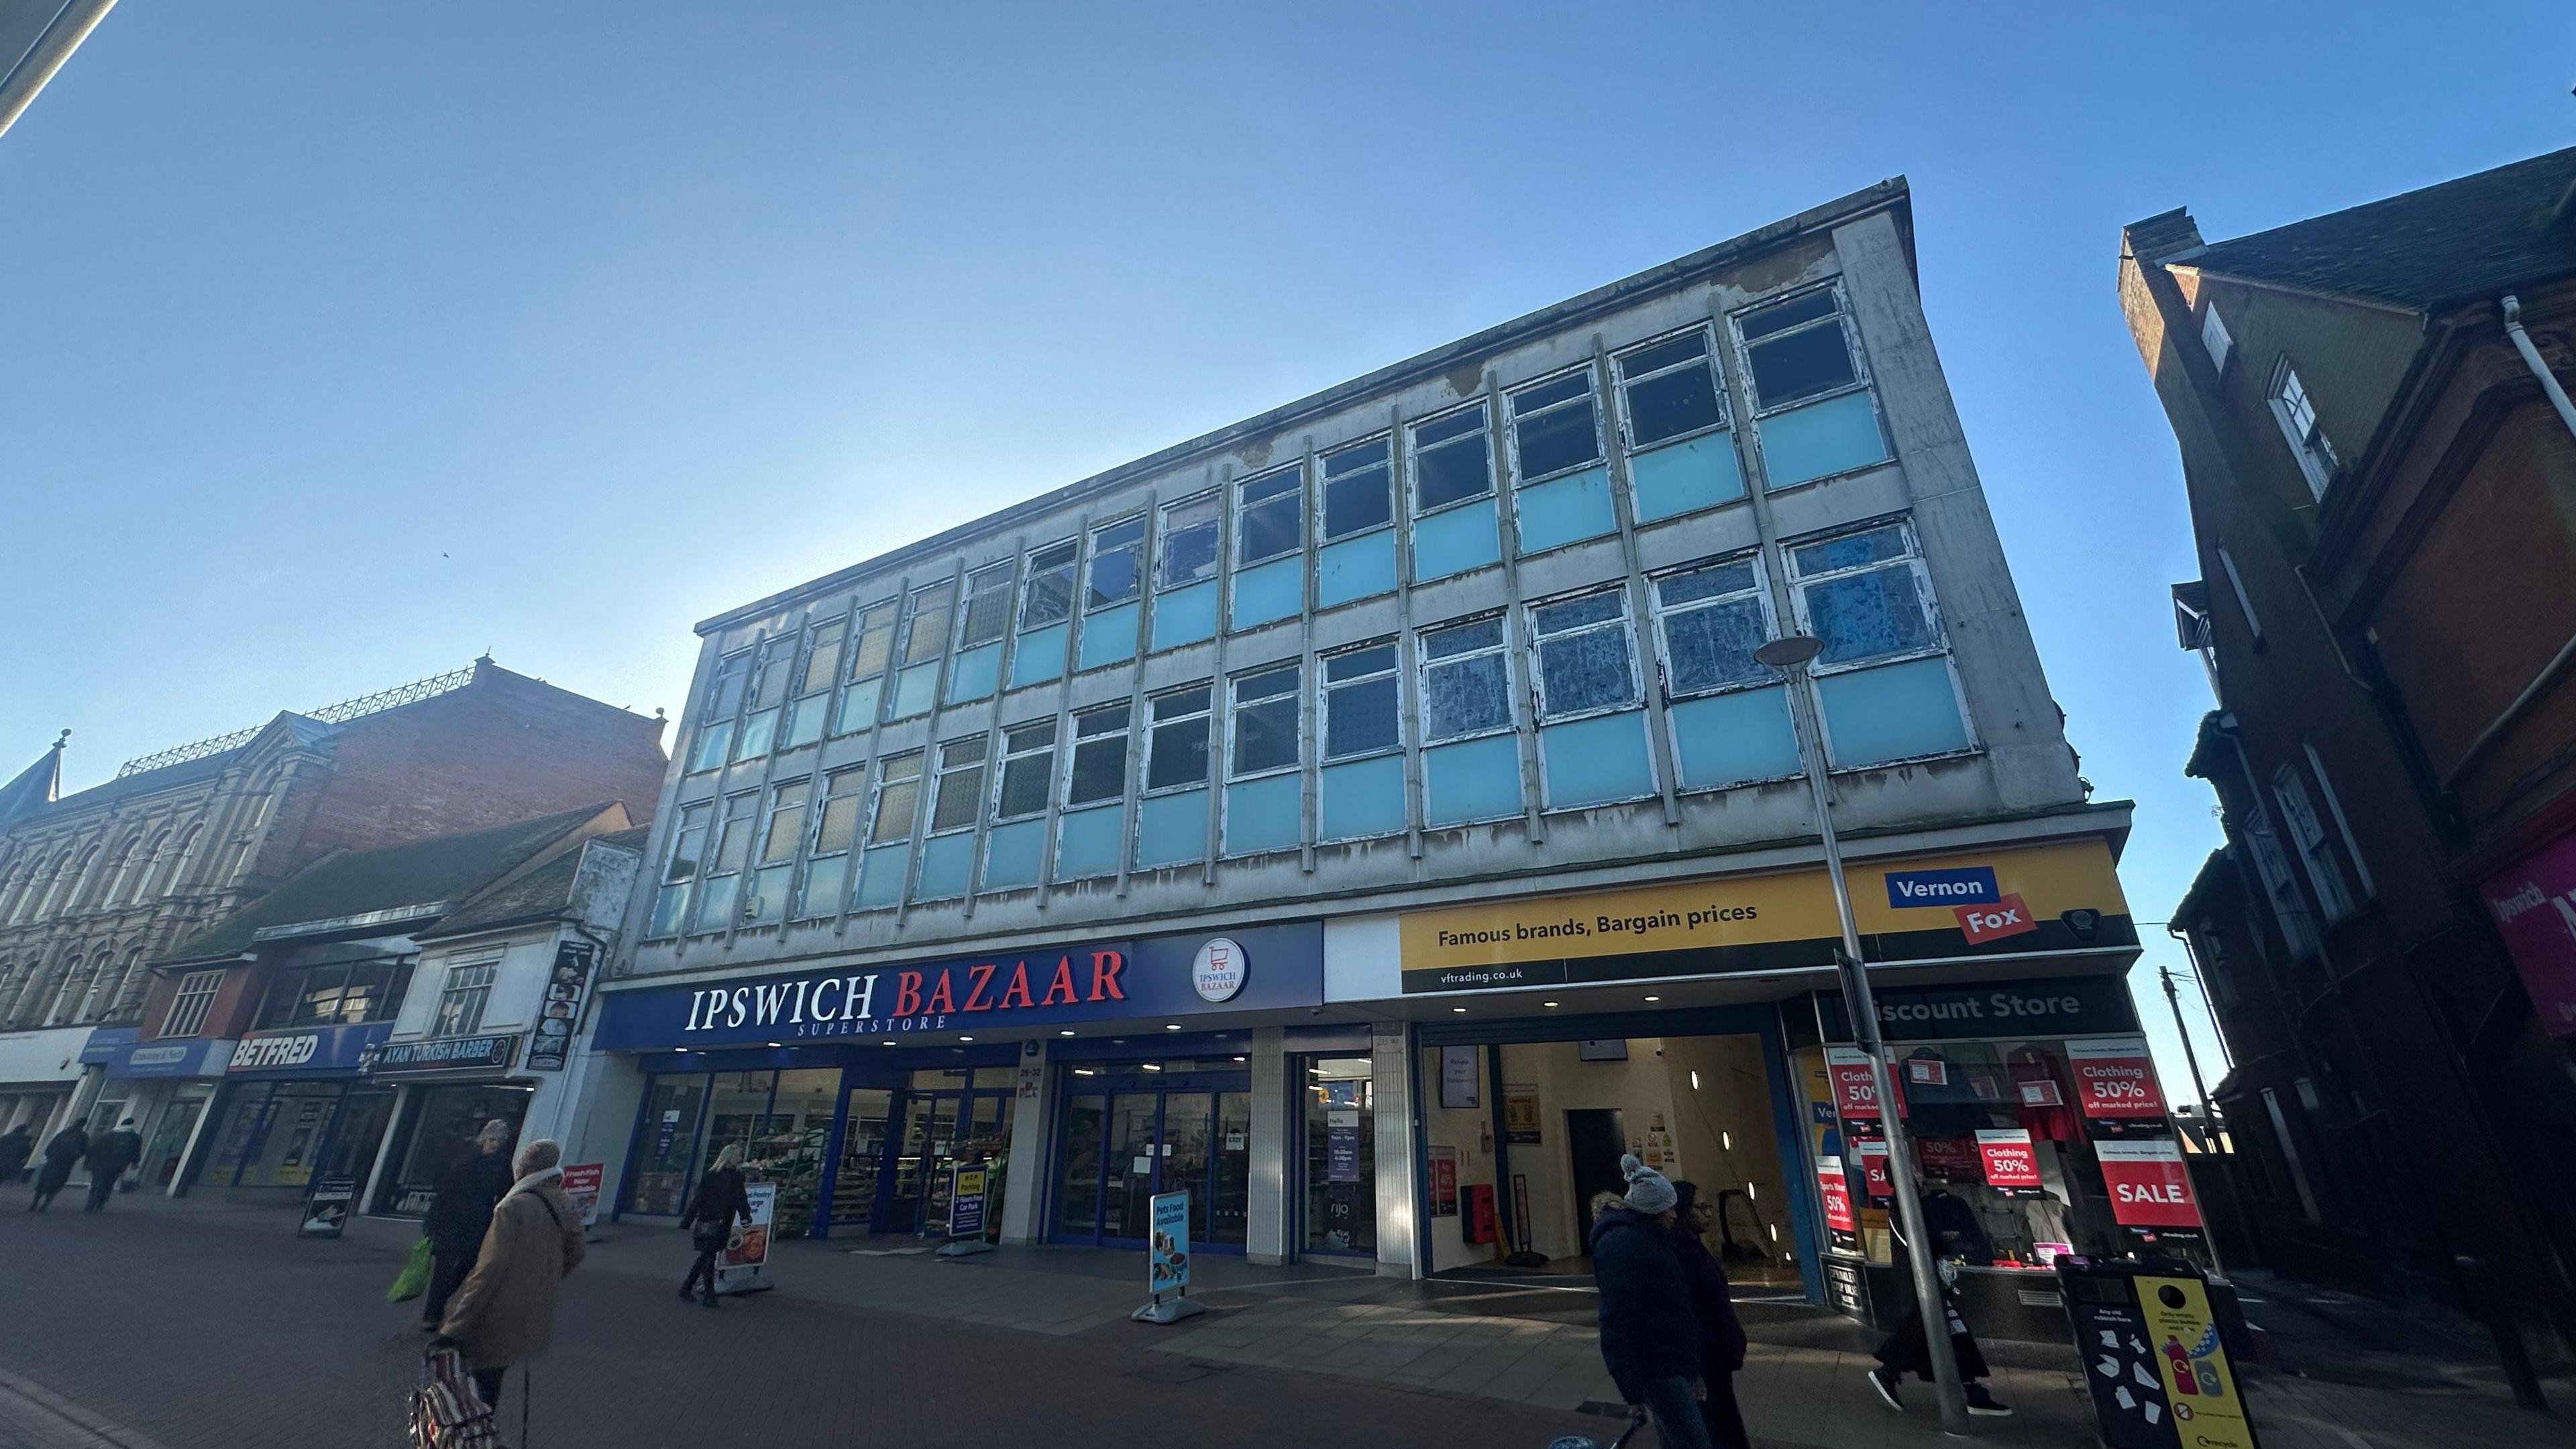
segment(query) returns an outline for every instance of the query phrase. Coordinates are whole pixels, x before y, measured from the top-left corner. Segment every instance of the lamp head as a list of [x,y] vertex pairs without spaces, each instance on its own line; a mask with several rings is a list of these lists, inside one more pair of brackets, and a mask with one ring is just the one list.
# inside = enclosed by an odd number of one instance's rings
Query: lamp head
[[1773,669],[1788,671],[1810,663],[1823,651],[1823,642],[1812,635],[1788,635],[1765,642],[1756,649],[1754,656],[1757,661]]

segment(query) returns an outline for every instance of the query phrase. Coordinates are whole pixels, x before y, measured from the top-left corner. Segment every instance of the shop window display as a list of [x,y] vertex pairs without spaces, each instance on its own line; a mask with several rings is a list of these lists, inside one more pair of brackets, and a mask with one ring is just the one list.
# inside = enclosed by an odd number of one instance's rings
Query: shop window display
[[498,1119],[510,1124],[514,1143],[531,1094],[531,1088],[493,1085],[445,1085],[417,1090],[406,1142],[399,1147],[398,1168],[378,1210],[401,1216],[424,1216],[446,1171],[480,1149],[476,1139],[486,1121]]

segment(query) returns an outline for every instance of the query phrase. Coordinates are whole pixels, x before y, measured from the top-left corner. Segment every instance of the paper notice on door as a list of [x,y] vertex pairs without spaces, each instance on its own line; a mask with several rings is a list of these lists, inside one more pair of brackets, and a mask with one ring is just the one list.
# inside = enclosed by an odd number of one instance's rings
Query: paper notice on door
[[1153,1160],[1145,1155],[1134,1158],[1131,1167],[1133,1173],[1141,1175],[1150,1175],[1153,1169]]

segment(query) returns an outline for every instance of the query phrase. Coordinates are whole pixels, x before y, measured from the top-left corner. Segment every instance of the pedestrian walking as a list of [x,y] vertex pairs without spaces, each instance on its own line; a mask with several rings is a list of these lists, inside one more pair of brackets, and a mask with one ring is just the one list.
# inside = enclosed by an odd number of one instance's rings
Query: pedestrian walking
[[[1945,1252],[1937,1264],[1943,1313],[1968,1413],[1980,1417],[2010,1416],[2013,1410],[1995,1399],[1984,1381],[1990,1370],[1953,1293],[1959,1260]],[[1867,1373],[1872,1386],[1891,1409],[1902,1412],[1901,1381],[1910,1372],[1927,1382],[1933,1381],[1931,1351],[1919,1304],[1909,1292],[1905,1318],[1874,1352],[1880,1366]],[[1900,1232],[1895,1238],[1900,1252],[1909,1251]],[[1944,1237],[1944,1249],[1954,1246]]]
[[1620,1160],[1628,1190],[1619,1204],[1596,1217],[1590,1243],[1598,1292],[1601,1351],[1610,1375],[1632,1410],[1651,1416],[1664,1449],[1714,1449],[1693,1387],[1702,1372],[1700,1330],[1690,1290],[1674,1241],[1676,1193],[1671,1183],[1631,1153]]
[[508,1153],[513,1130],[507,1122],[496,1118],[486,1122],[478,1133],[475,1151],[446,1170],[437,1183],[434,1196],[423,1223],[422,1235],[431,1243],[432,1271],[424,1296],[421,1327],[432,1332],[439,1328],[453,1294],[471,1271],[496,1207],[516,1181]]
[[678,1292],[683,1301],[703,1282],[702,1305],[708,1308],[719,1307],[716,1295],[716,1258],[727,1246],[736,1220],[748,1226],[750,1211],[739,1144],[727,1144],[702,1179],[680,1226],[690,1232],[696,1257]]
[[1702,1414],[1713,1449],[1751,1449],[1732,1381],[1744,1364],[1747,1339],[1732,1304],[1730,1284],[1720,1262],[1707,1246],[1704,1236],[1712,1227],[1711,1205],[1700,1198],[1697,1184],[1685,1180],[1672,1183],[1676,1196],[1675,1252],[1688,1287],[1699,1333]]
[[134,1117],[125,1117],[113,1131],[102,1134],[92,1142],[86,1155],[86,1165],[90,1175],[86,1212],[102,1211],[123,1175],[140,1158],[142,1146]]
[[461,1351],[483,1401],[497,1407],[506,1371],[546,1347],[551,1338],[558,1285],[581,1263],[584,1252],[582,1220],[561,1192],[560,1145],[550,1139],[526,1143],[513,1164],[518,1177],[494,1211],[470,1273],[454,1293],[431,1349],[454,1347]]
[[34,1143],[30,1129],[26,1124],[21,1123],[0,1136],[0,1182],[15,1183],[23,1172],[27,1162],[34,1152]]
[[28,1211],[45,1212],[54,1197],[66,1183],[73,1168],[89,1151],[87,1132],[81,1123],[74,1122],[56,1134],[46,1145],[43,1166],[39,1171]]

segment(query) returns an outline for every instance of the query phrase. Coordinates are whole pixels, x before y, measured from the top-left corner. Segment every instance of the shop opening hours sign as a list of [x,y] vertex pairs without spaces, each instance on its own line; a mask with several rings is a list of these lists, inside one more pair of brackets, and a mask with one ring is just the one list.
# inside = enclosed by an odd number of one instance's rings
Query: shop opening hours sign
[[2070,1039],[2065,1044],[2068,1061],[2076,1080],[2078,1103],[2085,1116],[2095,1119],[2164,1118],[2168,1112],[2144,1037],[2135,1036]]

